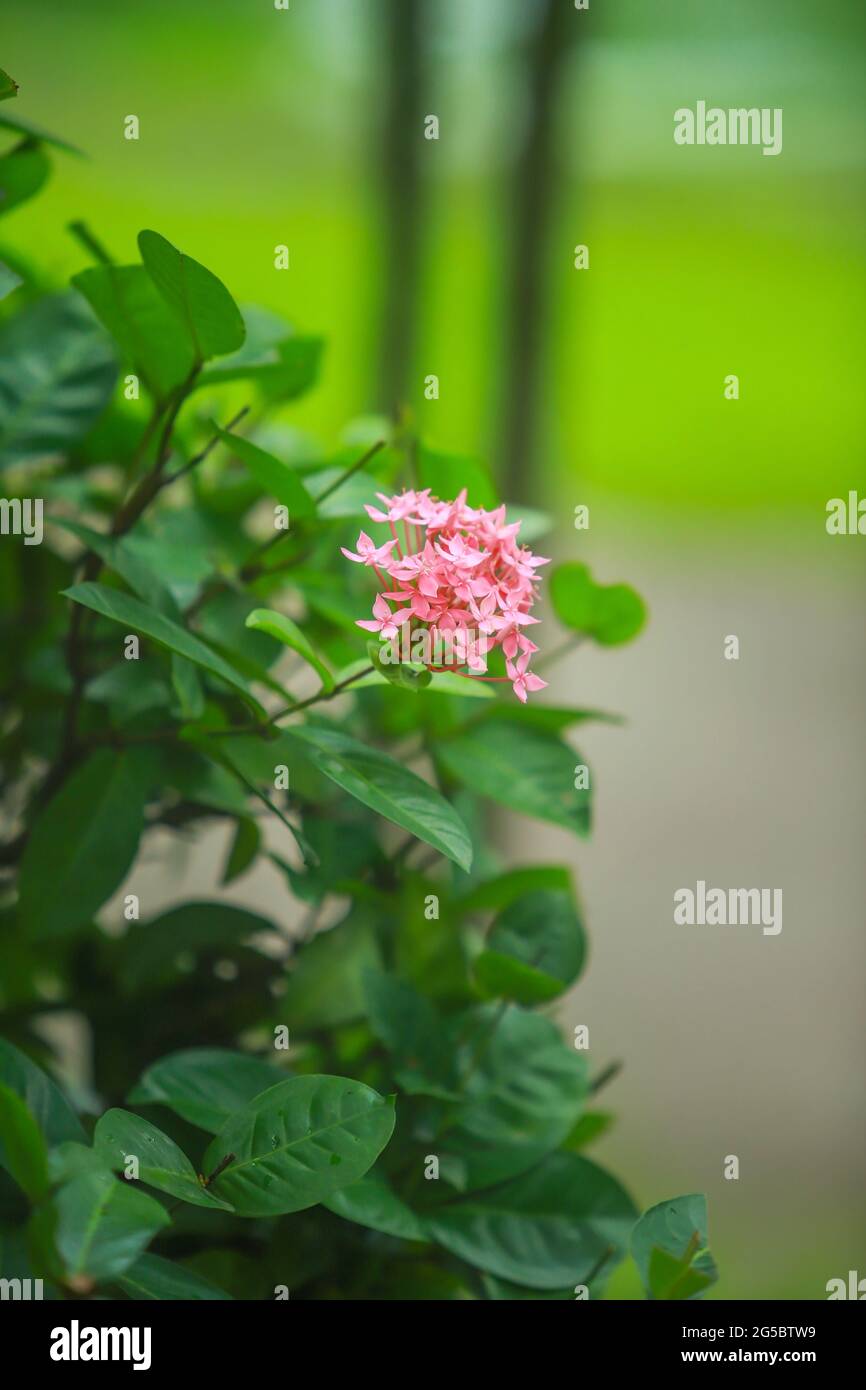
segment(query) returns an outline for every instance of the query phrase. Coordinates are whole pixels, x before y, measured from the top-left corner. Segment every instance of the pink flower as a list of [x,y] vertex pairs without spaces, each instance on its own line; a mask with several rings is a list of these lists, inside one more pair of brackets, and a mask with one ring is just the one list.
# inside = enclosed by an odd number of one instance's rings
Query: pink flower
[[524,703],[528,694],[544,688],[546,683],[528,669],[537,647],[522,630],[538,621],[531,613],[538,592],[537,568],[549,562],[518,542],[519,522],[507,523],[504,505],[492,510],[468,507],[465,488],[453,501],[441,501],[427,490],[406,490],[394,496],[377,493],[381,507],[369,505],[365,509],[373,521],[390,527],[391,539],[378,546],[362,531],[355,552],[342,549],[348,559],[374,568],[381,587],[373,604],[373,618],[356,623],[385,641],[396,637],[407,624],[413,658],[420,642],[424,663],[433,670],[466,667],[460,674],[483,679],[505,679],[485,675],[487,653],[501,646],[515,695]]
[[525,652],[518,659],[516,663],[509,661],[505,664],[509,679],[512,681],[514,692],[522,703],[526,703],[528,693],[535,692],[546,687],[547,683],[543,679],[527,670],[530,654]]
[[393,539],[377,548],[374,542],[366,533],[362,531],[357,542],[358,548],[358,554],[354,553],[341,546],[342,555],[355,562],[368,565],[385,567],[389,561],[392,548],[398,542]]
[[409,609],[401,609],[393,615],[383,595],[379,594],[374,601],[373,610],[375,617],[371,620],[357,620],[355,625],[372,632],[377,632],[385,639],[397,638],[399,626],[409,620],[411,613]]

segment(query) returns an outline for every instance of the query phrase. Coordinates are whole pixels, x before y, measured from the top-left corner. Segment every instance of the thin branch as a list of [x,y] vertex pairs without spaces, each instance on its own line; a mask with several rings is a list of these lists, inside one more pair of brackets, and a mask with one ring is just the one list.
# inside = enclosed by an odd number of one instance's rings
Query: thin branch
[[74,238],[84,247],[97,263],[104,266],[113,265],[114,261],[109,253],[83,220],[77,220],[67,223],[67,229]]
[[616,1077],[622,1069],[623,1065],[621,1061],[617,1060],[612,1062],[598,1074],[594,1080],[590,1083],[590,1092],[594,1095],[596,1094]]
[[335,492],[385,446],[386,441],[381,439],[368,449],[366,453],[353,464],[337,479],[322,492],[316,499],[317,506]]

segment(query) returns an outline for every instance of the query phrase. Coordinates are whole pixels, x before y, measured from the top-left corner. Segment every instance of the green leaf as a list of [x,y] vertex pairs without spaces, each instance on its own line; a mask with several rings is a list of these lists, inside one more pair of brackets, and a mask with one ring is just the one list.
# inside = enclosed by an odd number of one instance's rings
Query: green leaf
[[212,1195],[200,1182],[190,1161],[174,1141],[147,1120],[121,1109],[110,1109],[99,1118],[94,1133],[94,1148],[112,1169],[123,1173],[131,1156],[138,1160],[138,1180],[197,1206],[226,1209],[228,1204]]
[[18,83],[5,72],[4,70],[0,69],[0,101],[8,99],[16,96],[19,89]]
[[574,768],[583,761],[578,753],[554,735],[505,723],[484,722],[436,745],[436,756],[451,776],[478,795],[487,797],[519,813],[557,824],[580,835],[588,834],[590,826],[590,790],[574,788]]
[[428,1238],[422,1221],[394,1191],[383,1174],[374,1169],[363,1177],[329,1196],[322,1203],[327,1209],[346,1220],[397,1238],[413,1241],[423,1241]]
[[230,1153],[234,1156],[212,1186],[241,1216],[272,1216],[301,1210],[323,1201],[337,1189],[356,1181],[371,1167],[391,1136],[395,1118],[394,1103],[361,1083],[333,1076],[300,1076],[281,1082],[254,1099],[245,1109],[233,1115],[207,1149],[202,1163],[206,1172],[214,1172]]
[[4,299],[18,288],[23,282],[22,278],[13,270],[5,264],[0,261],[0,302]]
[[[496,700],[495,693],[488,684],[451,672],[437,672],[432,675],[430,680],[419,687],[416,681],[412,688],[424,690],[435,695],[449,695],[461,698],[475,698],[485,700]],[[393,678],[384,674],[387,666],[371,671],[359,679],[352,681],[352,689],[357,690],[396,683]],[[348,679],[355,673],[363,670],[370,664],[365,659],[359,659],[341,670],[336,677],[339,684]]]
[[215,1048],[194,1048],[180,1051],[162,1058],[146,1070],[126,1099],[133,1104],[161,1104],[192,1124],[211,1133],[216,1133],[231,1115],[246,1105],[257,1095],[273,1086],[282,1076],[278,1069],[263,1060],[230,1050]]
[[430,686],[433,674],[424,666],[417,663],[384,661],[382,653],[389,649],[389,644],[372,640],[367,642],[367,649],[370,660],[375,668],[385,679],[388,683],[409,691],[416,693]]
[[46,1144],[38,1124],[20,1096],[6,1084],[0,1084],[0,1143],[2,1147],[3,1165],[32,1202],[39,1202],[48,1192],[48,1169]]
[[200,678],[195,666],[185,658],[172,653],[171,664],[172,685],[178,700],[181,717],[185,720],[197,720],[203,716],[205,708],[205,697]]
[[[82,1126],[59,1087],[25,1054],[4,1039],[0,1037],[0,1083],[20,1098],[35,1121],[47,1145],[52,1147],[67,1142],[84,1143],[85,1135]],[[5,1147],[0,1137],[0,1165],[9,1168]]]
[[427,1214],[424,1224],[439,1244],[463,1260],[498,1277],[536,1289],[558,1289],[588,1282],[601,1263],[606,1271],[623,1257],[635,1214],[633,1203],[619,1183],[592,1162],[576,1154],[554,1153],[530,1171],[508,1183]]
[[464,1078],[465,1102],[447,1115],[447,1151],[458,1158],[465,1172],[464,1189],[469,1190],[505,1180],[532,1166],[562,1143],[582,1113],[588,1092],[586,1061],[580,1053],[567,1046],[552,1021],[511,1006],[501,1013],[499,1006],[487,1004],[470,1015],[475,1027],[460,1049],[457,1069]]
[[87,923],[124,880],[134,860],[143,827],[150,768],[147,755],[141,750],[116,751],[97,750],[75,771],[42,812],[33,827],[23,855],[19,880],[19,913],[24,926],[34,937],[47,937],[73,931]]
[[74,294],[41,299],[0,325],[0,467],[29,458],[61,452],[81,438],[93,424],[112,394],[116,377],[116,364],[110,343],[86,306]]
[[243,678],[222,658],[191,633],[136,597],[94,582],[87,582],[74,585],[62,591],[64,596],[131,630],[139,632],[219,678],[242,694],[247,702],[255,708],[261,709],[250,694]]
[[371,809],[429,844],[468,872],[472,861],[472,845],[468,831],[459,816],[441,794],[422,779],[387,755],[340,732],[315,726],[294,726],[286,732],[301,744],[305,753],[320,772]]
[[101,559],[106,567],[121,577],[138,596],[151,606],[159,609],[171,617],[179,611],[170,594],[150,567],[140,559],[128,540],[97,532],[76,520],[65,517],[51,517],[52,524],[75,535],[84,545]]
[[351,918],[316,936],[305,945],[290,976],[281,1011],[292,1028],[303,1031],[335,1027],[363,1016],[366,1008],[363,982],[365,971],[381,966],[381,958],[375,936],[368,922],[354,914]]
[[586,564],[568,563],[554,568],[550,577],[550,592],[555,612],[562,623],[574,631],[590,636],[602,645],[616,645],[629,641],[638,634],[645,624],[647,613],[642,599],[634,589],[624,584],[605,586],[595,583]]
[[586,946],[582,923],[570,892],[539,890],[522,896],[505,909],[495,922],[486,940],[485,949],[474,961],[474,973],[485,993],[529,1005],[547,1002],[565,991],[579,976],[585,960]]
[[411,985],[395,976],[379,971],[367,970],[363,976],[370,1028],[392,1055],[395,1075],[400,1087],[410,1093],[422,1089],[429,1094],[429,1083],[444,1093],[453,1090],[457,1083],[453,1052],[442,1021],[433,1005]]
[[324,345],[322,338],[299,336],[291,333],[284,321],[254,306],[247,306],[242,309],[247,335],[242,349],[203,371],[198,384],[204,387],[242,380],[252,382],[268,400],[284,402],[298,398],[312,388],[317,381]]
[[590,722],[597,722],[620,726],[626,721],[620,716],[592,708],[575,708],[527,703],[523,704],[516,700],[498,699],[496,704],[483,712],[482,717],[495,721],[511,722],[526,728],[534,728],[556,734],[560,733],[575,725]]
[[98,317],[145,383],[159,399],[163,399],[189,376],[195,361],[192,346],[178,333],[176,318],[142,265],[120,266],[110,264],[86,269],[72,277],[72,283],[87,300]]
[[46,183],[51,171],[51,162],[46,152],[37,141],[26,140],[0,158],[0,217],[36,195]]
[[457,905],[463,914],[487,911],[501,911],[527,893],[545,890],[555,892],[571,892],[571,875],[568,869],[558,865],[533,865],[497,875],[477,885],[457,900]]
[[323,661],[317,656],[303,632],[291,619],[280,613],[267,609],[256,609],[247,616],[246,623],[247,628],[266,633],[298,654],[319,675],[323,690],[329,694],[334,688],[334,678]]
[[240,459],[263,491],[274,498],[279,503],[289,508],[290,516],[309,516],[314,513],[315,505],[298,472],[249,440],[219,428],[217,432],[232,454]]
[[169,1215],[160,1203],[110,1174],[93,1171],[78,1176],[61,1187],[53,1199],[57,1217],[55,1241],[68,1277],[87,1276],[98,1282],[107,1280],[121,1273],[137,1260],[156,1233],[170,1223]]
[[186,903],[168,911],[151,920],[135,924],[120,946],[120,980],[130,989],[150,988],[170,980],[174,972],[175,958],[182,953],[196,953],[235,945],[261,933],[272,933],[276,930],[270,921],[259,915],[228,903],[203,901]]
[[139,233],[138,244],[144,265],[160,293],[187,331],[196,362],[200,362],[236,351],[243,344],[246,331],[241,313],[228,291],[219,279],[198,262],[182,253],[155,231],[146,230]]
[[634,1228],[631,1239],[631,1251],[650,1298],[666,1300],[683,1300],[696,1297],[717,1281],[718,1273],[713,1257],[707,1247],[707,1199],[701,1194],[688,1194],[653,1206],[641,1216]]
[[613,1125],[615,1117],[611,1112],[601,1111],[588,1111],[581,1117],[563,1142],[563,1147],[573,1151],[577,1151],[592,1143],[604,1133]]
[[86,1174],[95,1173],[106,1175],[111,1173],[111,1166],[103,1157],[87,1144],[66,1141],[51,1149],[48,1158],[49,1175],[52,1185],[58,1185]]
[[217,1300],[231,1300],[231,1295],[218,1288],[195,1272],[164,1258],[149,1253],[142,1256],[118,1278],[119,1287],[133,1300],[188,1301]]
[[496,489],[487,471],[479,461],[471,457],[447,454],[422,446],[418,454],[419,485],[423,488],[430,488],[434,495],[444,500],[456,498],[461,490],[466,488],[468,505],[476,507],[494,508],[499,505]]
[[226,863],[221,882],[225,886],[241,876],[253,863],[261,847],[261,835],[256,821],[247,817],[240,817],[237,822],[236,830]]
[[52,134],[41,127],[17,115],[11,114],[7,108],[0,115],[0,129],[8,129],[54,147],[67,153],[80,156],[82,151],[63,139]]

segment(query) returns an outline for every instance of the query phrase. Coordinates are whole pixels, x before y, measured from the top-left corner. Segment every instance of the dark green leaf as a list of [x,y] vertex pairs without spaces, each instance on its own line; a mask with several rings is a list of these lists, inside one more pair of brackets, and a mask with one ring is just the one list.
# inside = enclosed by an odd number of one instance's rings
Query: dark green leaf
[[286,401],[295,399],[304,394],[316,383],[324,346],[323,339],[290,335],[285,323],[261,310],[248,307],[242,311],[247,331],[246,341],[240,350],[207,369],[200,378],[200,385],[206,386],[241,380],[252,382],[269,401]]
[[520,813],[554,823],[581,835],[587,834],[590,826],[590,790],[575,788],[574,768],[583,761],[576,752],[555,736],[505,723],[484,723],[436,745],[436,756],[452,776],[473,791]]
[[14,97],[17,93],[19,89],[17,82],[7,74],[4,70],[0,69],[0,101]]
[[43,129],[39,126],[17,115],[12,115],[7,108],[0,114],[0,129],[8,129],[54,147],[67,153],[78,155],[82,153],[77,147]]
[[[84,1143],[85,1135],[80,1123],[65,1097],[54,1081],[24,1054],[4,1039],[0,1037],[0,1082],[20,1097],[35,1120],[48,1146],[58,1145],[66,1141]],[[0,1163],[8,1167],[3,1146],[0,1142]]]
[[366,1006],[363,984],[364,972],[382,964],[375,936],[369,924],[356,914],[327,931],[319,933],[299,953],[297,965],[290,975],[287,991],[282,1002],[282,1010],[291,1027],[303,1031],[318,1028],[331,1028],[363,1016]]
[[197,953],[204,950],[212,951],[244,942],[258,933],[275,931],[273,924],[265,918],[229,903],[215,902],[190,902],[169,910],[152,920],[135,924],[122,943],[120,977],[128,988],[148,988],[172,978],[175,959],[182,953]]
[[223,1291],[193,1271],[161,1257],[149,1253],[142,1256],[118,1278],[118,1286],[133,1300],[188,1301],[215,1300],[231,1300],[231,1295]]
[[46,183],[51,171],[51,161],[42,146],[37,141],[27,141],[0,157],[0,217],[36,195]]
[[215,1171],[230,1153],[234,1156],[214,1183],[214,1190],[244,1216],[271,1216],[297,1211],[315,1205],[366,1173],[387,1143],[394,1128],[394,1104],[359,1082],[332,1076],[299,1076],[279,1083],[253,1100],[245,1109],[233,1115],[207,1149],[202,1164],[207,1172]]
[[405,981],[381,971],[367,970],[363,976],[370,1028],[391,1054],[396,1077],[401,1088],[411,1093],[419,1089],[419,1084],[428,1095],[430,1083],[443,1092],[453,1091],[457,1083],[453,1052],[442,1021],[433,1005]]
[[302,745],[303,750],[319,771],[371,809],[410,832],[468,871],[472,860],[472,846],[468,831],[454,809],[437,790],[387,755],[340,732],[315,726],[296,726],[287,732]]
[[48,1189],[48,1172],[46,1144],[38,1124],[21,1097],[7,1085],[0,1083],[0,1151],[3,1157],[3,1165],[32,1202],[37,1202],[44,1197]]
[[147,1120],[121,1109],[109,1109],[97,1122],[94,1135],[94,1148],[112,1170],[124,1174],[130,1158],[134,1157],[138,1163],[138,1180],[196,1206],[226,1208],[228,1204],[210,1194],[200,1182],[190,1161],[174,1141]]
[[86,269],[72,278],[72,283],[87,300],[100,320],[119,346],[123,354],[158,398],[164,398],[190,375],[194,360],[192,345],[178,331],[176,318],[142,265],[120,266],[110,264]]
[[323,1201],[323,1205],[340,1217],[365,1227],[405,1240],[422,1241],[427,1239],[423,1222],[394,1191],[383,1174],[374,1169],[360,1179],[334,1193]]
[[234,456],[240,459],[263,491],[288,508],[291,516],[311,516],[315,509],[314,503],[298,472],[249,440],[219,428],[218,434]]
[[235,833],[222,877],[222,884],[227,885],[243,874],[253,863],[261,847],[261,835],[256,821],[245,816],[238,819]]
[[105,749],[92,754],[65,783],[34,824],[22,860],[19,884],[19,912],[23,923],[32,936],[45,937],[71,931],[87,923],[124,880],[134,860],[142,830],[150,769],[143,749],[118,753]]
[[146,230],[139,233],[138,244],[144,265],[160,293],[187,331],[195,358],[198,362],[236,351],[243,343],[246,331],[241,313],[228,291],[219,279],[198,262],[181,252],[155,231]]
[[438,1242],[461,1259],[500,1278],[538,1289],[559,1289],[587,1282],[603,1260],[607,1270],[623,1257],[635,1215],[633,1203],[618,1182],[590,1161],[574,1154],[556,1153],[525,1174],[492,1190],[428,1214],[425,1225]]
[[169,1215],[160,1203],[110,1174],[93,1171],[76,1177],[62,1186],[53,1199],[57,1217],[54,1239],[68,1277],[86,1275],[100,1283],[121,1273],[138,1259],[156,1233],[170,1223]]
[[261,1059],[233,1051],[215,1048],[194,1048],[177,1052],[161,1059],[146,1070],[126,1099],[133,1104],[151,1103],[164,1105],[190,1123],[212,1133],[217,1132],[231,1115],[242,1108],[257,1095],[283,1079],[277,1068]]
[[[458,1158],[465,1173],[464,1189],[469,1190],[499,1182],[532,1166],[562,1143],[583,1111],[588,1089],[585,1057],[566,1044],[552,1021],[511,1006],[501,1012],[500,1006],[487,1005],[471,1014],[473,1028],[460,1049],[457,1068],[463,1079],[464,1103],[448,1113],[446,1152]],[[461,1021],[461,1033],[469,1032]]]
[[586,949],[583,927],[570,891],[541,889],[522,896],[506,908],[496,920],[486,940],[485,949],[474,962],[475,974],[485,993],[529,1005],[546,1002],[564,992],[578,977],[583,967]]
[[456,901],[460,911],[465,914],[491,910],[500,912],[525,894],[538,891],[567,892],[571,891],[571,876],[569,870],[559,865],[534,865],[500,874],[479,884]]
[[631,1238],[632,1253],[650,1297],[665,1300],[684,1300],[700,1295],[717,1280],[718,1274],[714,1260],[707,1246],[707,1199],[701,1194],[689,1194],[656,1205],[645,1212],[635,1226]]
[[110,343],[88,309],[76,295],[46,297],[33,304],[0,326],[0,467],[29,458],[61,452],[81,438],[100,414],[113,391],[117,370]]
[[131,630],[141,633],[182,657],[186,658],[242,693],[248,703],[260,708],[250,695],[245,681],[223,658],[214,652],[198,638],[159,612],[135,597],[97,583],[84,582],[63,590],[64,596]]

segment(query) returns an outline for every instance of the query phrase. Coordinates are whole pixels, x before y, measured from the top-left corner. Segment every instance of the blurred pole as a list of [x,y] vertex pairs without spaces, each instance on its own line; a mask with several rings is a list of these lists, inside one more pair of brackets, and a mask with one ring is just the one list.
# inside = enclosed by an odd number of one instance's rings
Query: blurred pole
[[424,111],[422,16],[423,0],[385,0],[385,21],[387,54],[382,173],[385,210],[383,261],[386,276],[381,328],[378,386],[379,407],[390,415],[405,402],[408,375],[414,358],[415,335],[414,326],[418,309],[421,207],[420,160]]
[[533,446],[538,440],[541,359],[543,353],[545,305],[544,268],[555,189],[555,125],[558,93],[568,51],[579,35],[585,15],[575,10],[570,0],[537,0],[539,14],[535,30],[527,45],[526,74],[528,87],[527,126],[523,147],[516,162],[506,223],[514,229],[505,259],[505,348],[499,446],[500,474],[504,498],[514,501],[526,501],[526,484],[531,468]]

